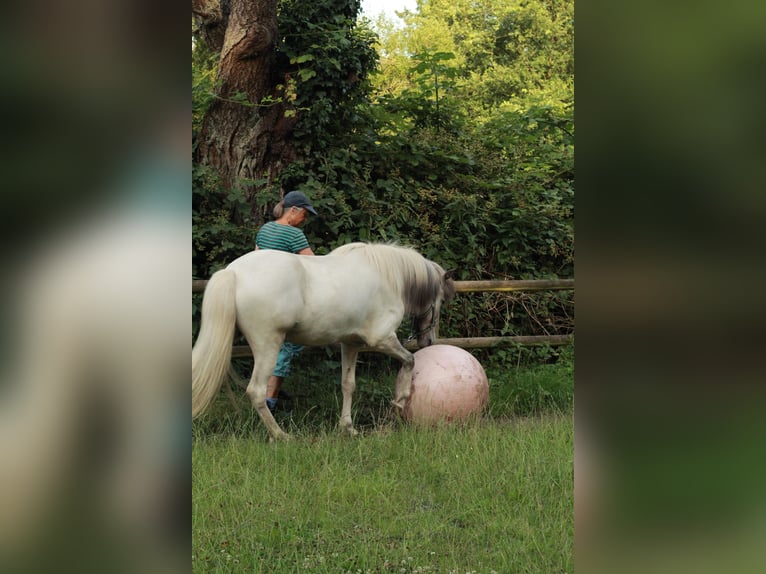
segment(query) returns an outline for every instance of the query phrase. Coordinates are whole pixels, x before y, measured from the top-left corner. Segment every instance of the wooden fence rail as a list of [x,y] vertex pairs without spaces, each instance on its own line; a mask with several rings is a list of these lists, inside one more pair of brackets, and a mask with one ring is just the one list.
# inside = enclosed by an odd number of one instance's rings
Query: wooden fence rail
[[[518,280],[496,281],[455,281],[456,291],[460,293],[477,292],[510,292],[556,290],[574,290],[574,279],[557,279],[555,280]],[[539,345],[548,345],[555,346],[572,344],[574,340],[574,335],[542,335],[540,336],[505,336],[461,338],[437,338],[434,344],[447,344],[465,348],[488,348],[502,346],[522,345],[526,346]],[[232,357],[248,357],[252,355],[250,348],[246,346],[234,346]],[[192,283],[192,293],[204,292],[207,281],[195,279]],[[416,350],[416,341],[408,341],[403,345],[410,350]]]
[[[558,279],[556,280],[508,280],[504,281],[500,280],[474,281],[455,281],[456,292],[501,292],[524,291],[561,290],[574,289],[574,279]],[[194,279],[192,282],[192,292],[195,293],[203,292],[208,280]]]

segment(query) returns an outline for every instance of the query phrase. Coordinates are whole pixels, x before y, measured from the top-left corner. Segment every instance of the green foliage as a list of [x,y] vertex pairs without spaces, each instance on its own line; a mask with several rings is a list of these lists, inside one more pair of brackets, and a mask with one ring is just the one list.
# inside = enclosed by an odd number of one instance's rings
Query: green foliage
[[455,98],[455,79],[457,75],[457,68],[444,63],[455,58],[452,52],[439,52],[431,53],[428,49],[411,56],[415,63],[409,70],[415,88],[404,90],[398,98],[402,110],[408,110],[412,116],[416,127],[437,126],[446,127],[450,125],[457,127],[462,124],[461,108]]
[[[503,105],[518,110],[534,105],[548,105],[572,98],[573,86],[574,1],[570,0],[481,0],[430,0],[412,23],[414,29],[412,42],[418,45],[421,36],[441,43],[441,49],[446,48],[456,53],[465,83],[466,95],[470,95],[470,104],[477,115]],[[439,35],[436,39],[429,30],[438,30]]]
[[293,103],[300,111],[300,118],[292,137],[305,156],[338,144],[338,138],[343,138],[349,129],[358,124],[355,107],[365,101],[369,88],[367,77],[377,64],[378,56],[373,47],[375,37],[368,28],[357,26],[356,17],[359,7],[359,0],[281,0],[278,5],[279,26],[282,33],[277,60],[278,64],[277,77],[288,76],[298,80]]
[[208,278],[213,272],[241,254],[246,246],[253,250],[255,235],[255,220],[252,207],[246,200],[242,191],[235,189],[224,189],[220,185],[218,176],[205,166],[194,165],[192,179],[193,206],[192,221],[193,277]]

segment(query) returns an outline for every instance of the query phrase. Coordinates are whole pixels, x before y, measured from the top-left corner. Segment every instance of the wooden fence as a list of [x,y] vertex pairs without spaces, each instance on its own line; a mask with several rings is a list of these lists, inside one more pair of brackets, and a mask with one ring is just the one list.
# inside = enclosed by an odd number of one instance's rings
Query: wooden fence
[[[574,279],[558,279],[556,280],[519,280],[497,281],[455,281],[456,291],[460,293],[479,292],[520,292],[554,290],[574,290]],[[463,348],[485,348],[502,346],[521,345],[527,346],[536,345],[565,345],[573,343],[574,335],[543,335],[539,336],[506,336],[459,338],[437,338],[434,344],[445,344],[457,346]],[[252,356],[249,346],[234,346],[232,357],[243,357]],[[192,280],[192,293],[204,292],[207,280]],[[403,345],[410,350],[416,350],[416,341],[408,341]]]

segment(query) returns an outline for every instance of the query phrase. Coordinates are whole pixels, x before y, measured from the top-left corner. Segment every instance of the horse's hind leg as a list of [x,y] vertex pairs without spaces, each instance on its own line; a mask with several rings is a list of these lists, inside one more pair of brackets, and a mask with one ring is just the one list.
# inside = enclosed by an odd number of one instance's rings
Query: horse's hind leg
[[266,403],[267,387],[268,379],[274,369],[279,349],[279,344],[274,349],[269,345],[268,349],[261,347],[254,349],[255,366],[249,383],[247,387],[246,392],[254,408],[258,414],[273,440],[289,439],[289,435],[283,431],[274,418]]
[[351,412],[352,397],[355,389],[355,369],[358,352],[357,348],[343,344],[341,345],[342,363],[342,378],[341,383],[342,387],[343,401],[339,427],[344,430],[353,435],[359,434],[353,427]]

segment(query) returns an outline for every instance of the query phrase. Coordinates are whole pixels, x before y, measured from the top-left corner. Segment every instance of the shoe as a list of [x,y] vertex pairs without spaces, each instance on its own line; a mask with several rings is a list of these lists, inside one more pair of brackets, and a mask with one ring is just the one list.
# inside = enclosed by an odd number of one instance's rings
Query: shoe
[[274,411],[275,412],[278,400],[275,398],[267,398],[266,401],[267,406],[273,415]]

